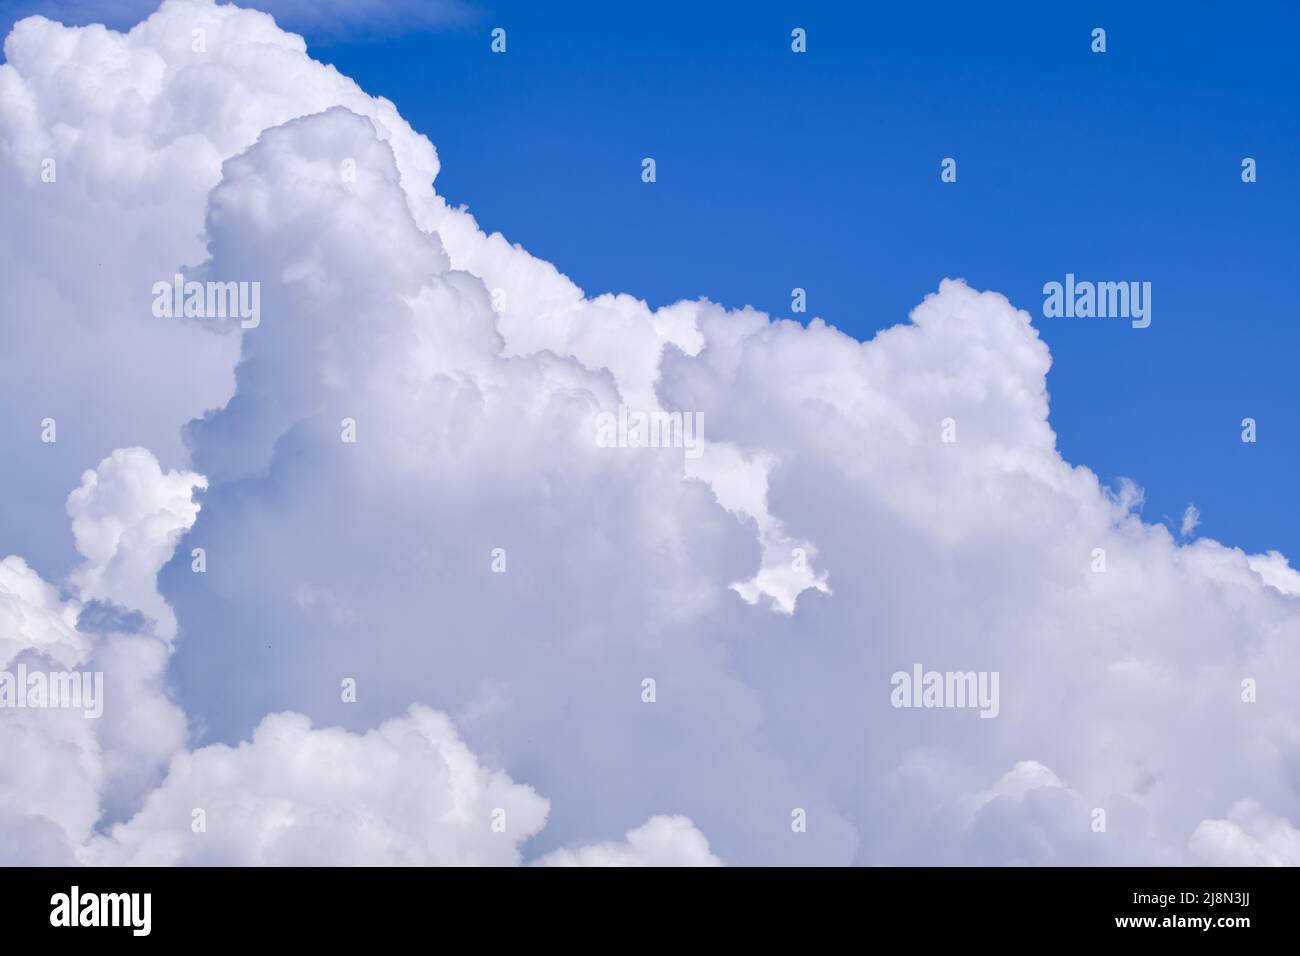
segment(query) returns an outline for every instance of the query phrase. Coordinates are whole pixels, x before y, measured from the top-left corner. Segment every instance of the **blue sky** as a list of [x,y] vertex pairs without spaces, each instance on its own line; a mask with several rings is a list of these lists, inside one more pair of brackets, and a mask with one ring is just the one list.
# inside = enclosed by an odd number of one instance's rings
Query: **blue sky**
[[[474,28],[355,44],[313,45],[313,53],[394,102],[413,125],[434,139],[443,161],[439,192],[562,269],[589,292],[629,291],[656,305],[695,295],[790,316],[790,289],[807,288],[810,313],[862,339],[898,321],[946,275],[1002,292],[1031,314],[1052,351],[1052,420],[1066,459],[1092,467],[1106,483],[1126,474],[1144,487],[1146,519],[1177,522],[1188,502],[1203,513],[1200,532],[1254,551],[1273,548],[1300,555],[1300,527],[1277,519],[1300,463],[1293,362],[1299,340],[1292,301],[1299,188],[1288,166],[1300,152],[1294,115],[1300,76],[1292,48],[1300,23],[1295,7],[1260,3],[1247,15],[1220,4],[1153,4],[846,5],[773,3],[616,5],[497,3]],[[1102,320],[1041,318],[1042,284],[1068,272],[1083,278],[1152,281],[1153,324],[1145,331]],[[494,25],[507,29],[508,54],[491,56],[487,34]],[[801,57],[788,49],[792,26],[807,28],[810,51]],[[947,155],[958,159],[958,183],[941,184],[938,164]],[[1248,415],[1259,422],[1259,442],[1242,444],[1239,422]],[[1242,184],[1239,164],[1246,155],[1258,160],[1259,182]],[[658,183],[639,181],[643,156],[656,157]],[[1107,29],[1107,53],[1090,52],[1090,30]]]
[[[1203,514],[1199,532],[1252,551],[1276,548],[1300,556],[1300,528],[1277,518],[1300,460],[1292,361],[1298,341],[1290,292],[1299,245],[1293,236],[1300,189],[1288,166],[1300,152],[1294,113],[1300,78],[1293,47],[1300,20],[1294,5],[1261,2],[1247,12],[1219,3],[1125,3],[868,5],[772,3],[545,4],[473,3],[436,28],[405,33],[388,17],[377,31],[360,30],[365,5],[351,9],[347,27],[281,17],[306,35],[312,53],[396,104],[406,118],[435,142],[443,162],[438,191],[568,274],[590,294],[625,290],[658,305],[696,295],[789,316],[791,288],[807,288],[810,313],[861,339],[897,322],[947,275],[1002,292],[1031,314],[1052,351],[1052,422],[1067,460],[1093,468],[1107,484],[1128,475],[1146,490],[1145,518],[1174,524],[1192,501]],[[1153,283],[1153,325],[1139,332],[1122,322],[1041,318],[1042,285],[1067,273],[1098,280],[1139,280]],[[25,0],[2,5],[7,14],[39,9],[80,23],[108,12],[109,23],[124,27],[150,4],[72,5]],[[808,30],[808,54],[791,53],[788,33],[796,25]],[[1248,415],[1259,422],[1259,443],[1242,444],[1239,422]],[[508,54],[491,55],[488,32],[507,29]],[[940,183],[940,159],[958,160],[958,183]],[[1259,182],[1239,181],[1244,156],[1258,160]],[[640,182],[640,160],[656,158],[658,183]],[[1090,30],[1107,29],[1107,53],[1090,52]]]

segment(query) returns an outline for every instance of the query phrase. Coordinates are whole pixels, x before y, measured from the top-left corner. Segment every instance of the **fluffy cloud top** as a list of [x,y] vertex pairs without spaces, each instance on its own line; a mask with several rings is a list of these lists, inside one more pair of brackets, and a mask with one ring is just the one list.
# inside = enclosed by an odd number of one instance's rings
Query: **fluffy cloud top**
[[649,866],[719,866],[722,862],[710,852],[707,840],[687,818],[656,816],[643,825],[628,832],[624,841],[603,843],[572,850],[558,850],[536,861],[538,866],[582,866],[605,867]]
[[249,741],[234,748],[213,746],[176,758],[163,785],[151,794],[142,810],[94,849],[105,856],[97,862],[155,865],[375,865],[513,865],[520,861],[519,845],[540,830],[546,819],[547,801],[502,774],[484,769],[458,738],[447,716],[417,706],[405,717],[390,719],[363,736],[335,729],[314,729],[302,714],[267,715]]
[[[0,822],[31,858],[74,854],[91,862],[696,863],[1162,863],[1290,860],[1300,805],[1291,770],[1299,757],[1297,575],[1282,555],[1251,556],[1203,537],[1187,544],[1141,518],[1138,488],[1109,489],[1057,453],[1045,380],[1052,359],[1028,317],[1000,295],[947,279],[900,324],[862,343],[815,319],[806,326],[696,300],[653,310],[630,296],[587,297],[568,278],[436,195],[437,153],[386,101],[368,96],[264,15],[194,0],[174,0],[127,34],[26,20],[10,35],[0,76],[0,199],[15,210],[0,271],[22,312],[51,318],[16,328],[1,387],[17,412],[0,423],[19,468],[3,489],[0,524],[23,556],[0,563],[1,647],[79,664],[112,646],[128,726],[143,706],[176,707],[161,741],[133,753],[130,732],[49,726],[76,744],[62,749],[0,714],[0,745],[72,761],[80,782],[57,799],[36,769]],[[182,268],[192,279],[261,283],[261,324],[154,318],[149,289]],[[999,714],[892,706],[890,676],[918,665],[939,671],[999,673]],[[703,415],[705,450],[600,446],[597,423],[620,410]],[[94,603],[140,612],[147,624],[100,635],[81,613]],[[67,503],[76,551],[61,543],[64,492],[97,460]],[[43,446],[34,424],[57,418],[60,442]],[[496,807],[506,809],[506,833],[483,829]],[[57,183],[40,181],[45,158],[56,160]],[[205,550],[208,570],[194,574],[189,554]],[[207,831],[191,829],[193,809],[206,809]],[[71,600],[45,582],[67,579]]]
[[206,479],[191,472],[161,472],[153,455],[143,448],[117,449],[93,471],[84,472],[81,486],[69,495],[67,505],[77,550],[86,559],[70,579],[84,598],[114,602],[150,614],[163,637],[171,638],[175,632],[174,615],[156,591],[157,572],[170,559],[181,534],[192,525],[200,509],[193,499],[194,490],[206,487]]
[[1267,815],[1254,801],[1241,801],[1230,809],[1228,819],[1205,820],[1199,825],[1190,840],[1190,850],[1200,863],[1221,866],[1300,866],[1300,832],[1285,820]]
[[[185,716],[163,690],[174,620],[154,588],[157,570],[170,555],[176,537],[195,520],[190,490],[202,481],[192,474],[162,473],[154,456],[142,449],[124,449],[84,474],[82,486],[67,499],[85,561],[69,581],[69,598],[14,556],[0,562],[0,627],[4,636],[2,666],[18,681],[23,672],[100,674],[98,717],[86,718],[87,708],[22,709],[11,700],[0,714],[0,780],[5,796],[0,805],[0,830],[5,836],[5,863],[72,862],[99,822],[134,809],[143,793],[158,781],[163,765],[185,742]],[[127,610],[150,612],[157,620],[127,615]]]

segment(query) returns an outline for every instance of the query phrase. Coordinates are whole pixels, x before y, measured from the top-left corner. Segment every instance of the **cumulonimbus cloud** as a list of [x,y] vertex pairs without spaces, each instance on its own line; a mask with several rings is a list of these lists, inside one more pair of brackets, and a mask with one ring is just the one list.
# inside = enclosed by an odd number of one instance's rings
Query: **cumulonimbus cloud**
[[[999,295],[947,280],[902,323],[860,343],[816,318],[806,326],[700,300],[654,309],[627,295],[588,297],[560,272],[446,203],[432,188],[440,166],[431,143],[261,14],[195,0],[172,0],[129,34],[26,20],[10,35],[0,76],[0,197],[14,212],[0,274],[21,309],[50,321],[16,329],[3,394],[21,413],[0,423],[22,473],[5,481],[0,520],[27,559],[7,558],[0,585],[40,632],[22,638],[83,660],[97,642],[47,581],[67,579],[75,601],[117,604],[151,621],[126,635],[154,651],[113,664],[156,690],[166,673],[188,728],[134,758],[120,747],[112,775],[88,756],[73,800],[36,787],[0,824],[23,834],[29,857],[76,854],[90,862],[321,862],[320,845],[338,845],[340,862],[1155,863],[1288,859],[1300,802],[1288,775],[1300,744],[1295,573],[1282,555],[1251,556],[1204,538],[1185,543],[1140,517],[1135,488],[1110,489],[1057,452],[1045,382],[1051,358],[1028,316]],[[180,270],[201,281],[261,283],[258,326],[154,317],[148,290]],[[999,674],[995,718],[958,707],[895,707],[889,678],[912,669]],[[620,410],[703,416],[703,454],[692,460],[678,447],[602,447],[597,422]],[[50,543],[81,471],[102,462],[68,503],[81,553]],[[233,825],[231,780],[244,782],[255,804]],[[34,424],[57,419],[60,441],[43,446]],[[371,839],[356,835],[358,804],[373,809]],[[365,766],[392,785],[375,792],[354,774]],[[117,496],[94,491],[133,474],[140,482]],[[66,729],[91,754],[99,730]],[[194,808],[223,827],[191,828]],[[511,829],[491,830],[499,806]]]

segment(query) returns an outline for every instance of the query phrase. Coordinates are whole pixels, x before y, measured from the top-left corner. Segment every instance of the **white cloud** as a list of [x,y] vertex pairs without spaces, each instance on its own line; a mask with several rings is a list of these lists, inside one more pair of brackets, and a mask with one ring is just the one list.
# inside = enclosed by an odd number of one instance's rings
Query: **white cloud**
[[88,652],[89,642],[76,628],[79,606],[75,604],[65,604],[56,588],[46,582],[18,556],[9,556],[0,562],[0,666],[8,666],[22,651],[35,650],[60,665],[69,666],[83,659]]
[[[25,640],[78,658],[93,642],[50,586],[78,561],[60,542],[64,489],[114,448],[143,445],[164,464],[109,460],[69,508],[87,564],[71,581],[166,622],[151,576],[190,519],[195,523],[157,580],[180,625],[168,675],[199,739],[147,798],[162,746],[118,762],[113,834],[94,840],[94,854],[140,860],[321,860],[317,846],[373,861],[517,861],[521,842],[547,862],[652,858],[737,863],[1194,862],[1205,857],[1205,825],[1249,794],[1271,821],[1300,820],[1289,769],[1300,755],[1300,632],[1294,572],[1281,555],[1251,556],[1204,538],[1188,543],[1140,519],[1141,489],[1125,482],[1114,492],[1060,457],[1048,417],[1048,351],[1028,317],[1001,296],[948,279],[903,322],[863,344],[814,319],[807,327],[698,300],[655,310],[628,296],[585,297],[572,281],[436,195],[437,152],[382,99],[372,99],[258,14],[176,0],[127,36],[27,20],[8,39],[0,86],[1,199],[12,212],[0,266],[17,312],[47,318],[15,329],[0,389],[16,412],[0,425],[19,462],[0,494],[0,521],[26,559],[0,565]],[[246,332],[152,318],[148,289],[183,265],[205,278],[262,281],[262,325]],[[679,451],[597,448],[595,415],[619,406],[703,412],[708,448],[689,474]],[[927,668],[1000,672],[1000,716],[891,708],[889,675],[920,660]],[[92,758],[50,819],[80,847],[97,819],[98,766]],[[254,826],[190,836],[189,811],[206,800],[227,821],[238,801],[243,781]],[[523,828],[492,844],[477,827],[495,792],[519,803]],[[169,645],[157,634],[154,647],[113,664],[156,677]],[[413,800],[473,807],[465,833]],[[44,447],[26,423],[58,416],[60,443]],[[311,747],[334,765],[285,763],[292,746]],[[370,765],[393,790],[368,790],[350,768]],[[208,573],[190,573],[188,548],[208,550]],[[363,688],[355,705],[337,700],[342,676]],[[187,501],[201,474],[209,484],[196,519]],[[38,181],[45,155],[59,160],[58,184]],[[188,45],[194,25],[209,31],[203,60]],[[358,442],[340,442],[341,419],[356,419]],[[28,853],[46,852],[40,829],[27,827]],[[487,767],[528,768],[525,786]],[[491,549],[507,550],[507,573],[491,572]],[[790,829],[792,808],[807,811],[807,832]],[[1240,699],[1245,678],[1259,682],[1256,703]],[[1094,809],[1107,810],[1107,831],[1089,829]],[[432,710],[464,715],[458,733]],[[1259,826],[1230,823],[1259,843]]]
[[[0,561],[0,609],[7,637],[3,662],[103,672],[106,676],[103,718],[87,719],[82,712],[57,709],[9,711],[0,716],[0,830],[4,862],[177,865],[332,864],[441,865],[512,865],[520,862],[520,846],[544,826],[549,803],[529,788],[484,765],[460,740],[449,717],[419,705],[361,735],[334,728],[314,729],[302,714],[278,713],[263,718],[249,741],[185,751],[185,717],[162,690],[174,624],[168,614],[143,621],[145,628],[127,632],[128,610],[157,610],[153,578],[199,510],[191,494],[205,483],[193,473],[163,473],[147,450],[116,450],[67,499],[76,537],[87,562],[69,581],[78,596],[65,600],[16,556]],[[647,865],[716,865],[705,840],[685,818],[656,818],[628,835],[628,847],[580,847],[572,852],[588,866],[610,858]],[[82,625],[87,613],[106,606],[118,609]]]
[[1284,555],[1274,550],[1262,555],[1253,555],[1248,558],[1249,567],[1261,576],[1265,584],[1289,596],[1300,596],[1300,573],[1293,569]]
[[1200,513],[1194,504],[1189,504],[1185,510],[1181,520],[1179,535],[1185,538],[1193,532],[1200,523]]
[[[6,635],[0,662],[6,669],[19,663],[32,671],[69,671],[102,674],[101,716],[87,719],[84,709],[7,709],[0,714],[0,777],[7,795],[0,812],[0,831],[9,847],[4,862],[68,862],[101,818],[130,812],[158,779],[163,764],[185,744],[185,717],[163,688],[174,621],[153,586],[157,570],[169,556],[177,536],[193,522],[197,509],[189,495],[201,482],[194,475],[163,474],[153,456],[140,448],[118,451],[83,476],[83,485],[67,498],[77,540],[88,561],[68,580],[73,596],[67,598],[14,555],[0,561],[0,632]],[[131,622],[125,611],[147,611],[157,622]],[[32,834],[41,834],[39,852],[31,848]]]
[[144,448],[117,449],[96,468],[83,473],[81,486],[69,494],[66,506],[78,552],[87,560],[70,577],[84,600],[101,599],[145,612],[156,622],[158,634],[169,639],[175,634],[175,616],[156,591],[157,573],[170,558],[180,537],[193,523],[200,509],[192,494],[206,487],[206,479],[191,472],[162,472],[155,457]]
[[1255,802],[1243,799],[1230,809],[1228,819],[1208,819],[1201,822],[1190,838],[1189,849],[1197,861],[1211,866],[1300,866],[1300,831],[1283,819],[1269,815]]
[[685,817],[655,816],[641,826],[628,831],[623,842],[610,842],[582,847],[575,850],[557,850],[537,860],[535,865],[546,866],[618,867],[641,866],[719,866],[723,863],[709,851],[707,839]]
[[546,820],[547,801],[502,773],[486,770],[463,744],[446,716],[417,706],[406,716],[389,720],[361,736],[333,728],[313,729],[305,716],[285,713],[266,716],[249,741],[234,747],[215,745],[176,757],[163,784],[151,794],[140,813],[93,845],[88,858],[97,863],[153,865],[514,865],[520,861],[520,844],[538,832]]

